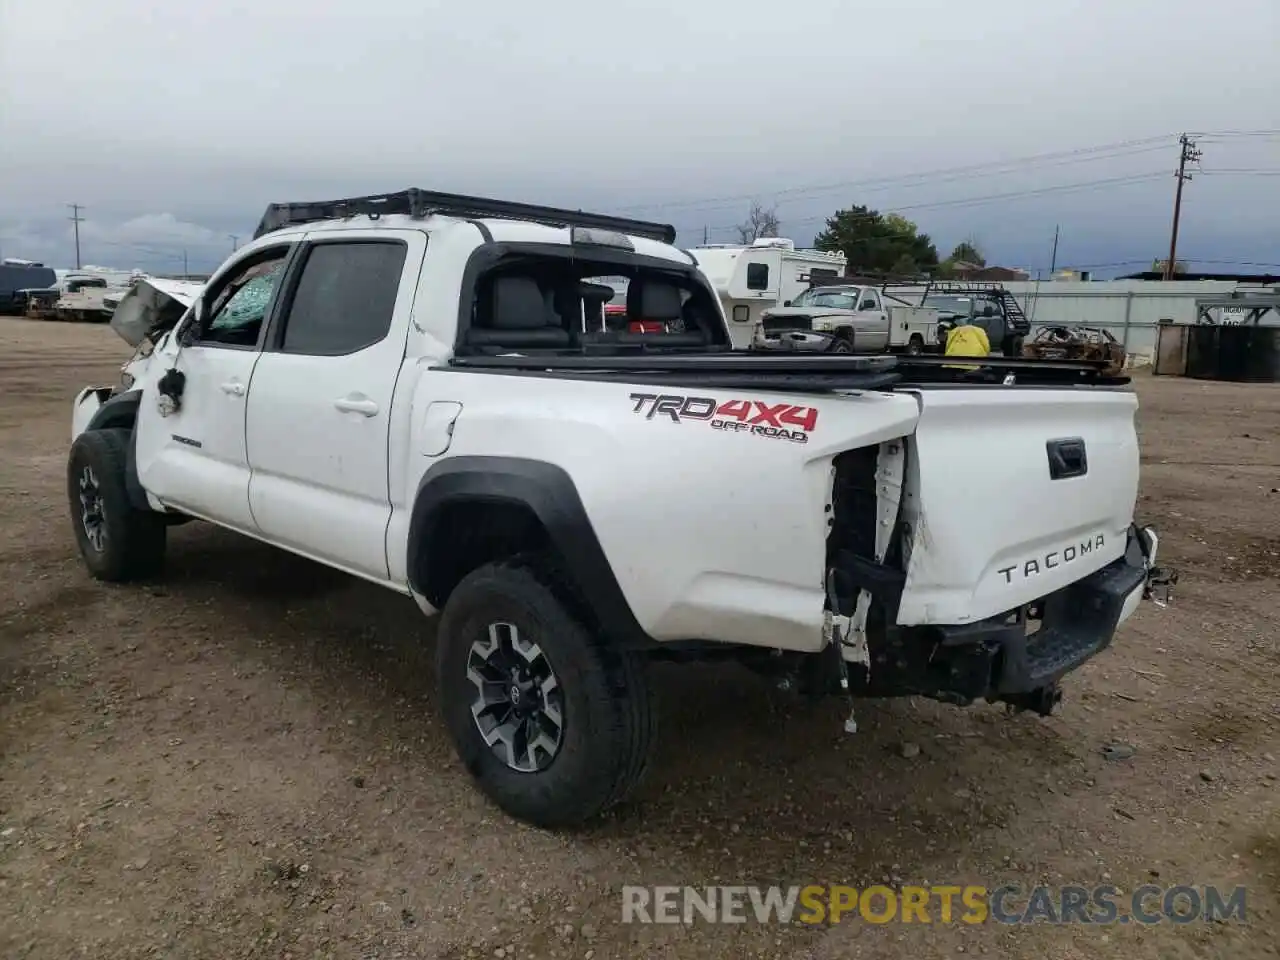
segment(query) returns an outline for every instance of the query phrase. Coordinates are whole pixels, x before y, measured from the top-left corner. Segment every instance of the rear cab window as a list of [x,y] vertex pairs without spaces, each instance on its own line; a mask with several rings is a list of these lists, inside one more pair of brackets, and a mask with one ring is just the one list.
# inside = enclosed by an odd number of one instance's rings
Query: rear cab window
[[480,248],[467,269],[462,292],[456,351],[464,355],[542,352],[559,353],[604,353],[642,351],[729,350],[729,342],[718,300],[696,266],[619,250],[536,244],[504,244],[499,252]]

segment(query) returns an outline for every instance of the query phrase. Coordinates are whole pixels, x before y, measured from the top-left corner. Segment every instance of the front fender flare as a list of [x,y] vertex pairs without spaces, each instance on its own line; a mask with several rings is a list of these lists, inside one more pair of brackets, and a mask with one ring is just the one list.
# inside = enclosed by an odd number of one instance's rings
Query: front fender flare
[[571,476],[561,467],[542,461],[511,457],[457,456],[438,462],[430,468],[419,482],[410,523],[406,558],[411,589],[423,593],[433,526],[447,506],[464,500],[522,505],[528,507],[542,524],[577,594],[588,604],[609,640],[630,647],[647,647],[655,643],[639,625],[603,551]]
[[131,505],[140,510],[152,509],[138,475],[135,453],[137,417],[143,395],[141,388],[113,394],[103,400],[85,427],[85,431],[108,429],[130,429],[130,436],[127,451],[125,485]]

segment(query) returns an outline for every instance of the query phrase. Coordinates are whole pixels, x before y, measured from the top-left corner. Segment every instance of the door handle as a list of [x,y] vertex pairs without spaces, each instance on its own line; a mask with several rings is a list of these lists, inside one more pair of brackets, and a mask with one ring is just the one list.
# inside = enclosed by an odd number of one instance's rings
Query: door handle
[[335,408],[342,412],[358,413],[367,417],[375,416],[379,411],[378,405],[373,401],[366,398],[362,399],[353,397],[339,399],[334,401]]
[[221,388],[223,392],[233,396],[243,396],[246,391],[245,385],[238,381],[230,381],[222,384]]

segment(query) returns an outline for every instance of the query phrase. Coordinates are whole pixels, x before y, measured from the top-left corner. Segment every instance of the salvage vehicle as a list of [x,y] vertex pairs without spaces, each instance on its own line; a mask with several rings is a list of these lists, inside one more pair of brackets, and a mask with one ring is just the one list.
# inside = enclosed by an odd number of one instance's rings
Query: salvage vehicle
[[45,291],[56,291],[58,280],[55,271],[37,262],[15,258],[5,258],[0,264],[0,315],[20,315],[25,312],[29,298],[33,292],[38,291],[43,295]]
[[1052,325],[1039,328],[1029,340],[1023,344],[1023,356],[1048,359],[1087,359],[1104,360],[1107,364],[1103,371],[1118,376],[1126,366],[1126,354],[1123,346],[1105,327]]
[[835,353],[880,353],[892,350],[903,350],[912,354],[924,353],[928,344],[937,340],[939,318],[937,310],[926,306],[916,306],[883,294],[875,286],[839,283],[812,286],[783,307],[763,310],[752,345],[753,349],[830,352]]
[[763,312],[792,306],[794,300],[804,294],[812,282],[822,279],[834,280],[846,274],[847,260],[844,253],[798,248],[793,240],[787,238],[761,237],[748,244],[703,244],[689,248],[689,252],[706,275],[720,298],[728,323],[731,341],[739,350],[751,347]]
[[898,282],[884,284],[883,291],[886,295],[907,303],[916,302],[921,306],[934,308],[940,313],[937,331],[937,347],[945,341],[947,333],[958,324],[970,324],[983,328],[993,349],[1009,357],[1022,356],[1023,343],[1030,330],[1030,323],[1017,299],[998,281],[962,281],[933,280],[925,282]]
[[[75,399],[66,481],[74,538],[91,576],[109,582],[158,576],[170,525],[197,518],[258,539],[409,596],[437,621],[437,705],[461,761],[484,793],[511,815],[547,827],[581,823],[631,795],[647,768],[656,725],[647,669],[653,660],[735,659],[795,690],[853,698],[919,695],[961,705],[985,700],[1046,714],[1059,702],[1061,679],[1104,649],[1147,596],[1162,604],[1174,577],[1157,567],[1158,535],[1133,520],[1139,474],[1134,392],[1090,363],[994,358],[957,369],[940,357],[773,355],[733,351],[717,293],[668,225],[417,189],[342,201],[270,205],[251,242],[234,252],[197,294],[121,301],[112,327],[137,349],[119,386],[86,387]],[[587,329],[583,305],[609,299],[584,278],[625,277],[629,319],[661,325],[661,332]],[[981,513],[954,495],[959,488],[1006,491]]]

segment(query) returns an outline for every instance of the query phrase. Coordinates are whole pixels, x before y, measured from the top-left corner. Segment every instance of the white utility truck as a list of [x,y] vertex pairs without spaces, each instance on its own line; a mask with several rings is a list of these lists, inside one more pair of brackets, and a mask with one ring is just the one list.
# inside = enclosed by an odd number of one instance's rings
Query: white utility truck
[[[983,699],[1048,714],[1059,700],[1059,680],[1102,650],[1148,595],[1160,601],[1174,578],[1156,568],[1157,535],[1133,520],[1140,471],[1133,391],[1087,362],[993,359],[957,367],[944,358],[778,355],[732,351],[719,297],[668,225],[418,190],[346,200],[269,206],[252,241],[233,253],[193,300],[184,288],[163,296],[144,284],[117,309],[112,326],[138,349],[118,385],[85,388],[75,399],[66,480],[73,533],[88,571],[104,582],[158,576],[169,526],[195,517],[410,595],[427,615],[436,615],[437,703],[463,764],[486,794],[510,814],[548,827],[581,822],[627,796],[645,771],[655,724],[646,671],[650,661],[734,657],[796,688],[848,697],[918,695],[962,705]],[[659,332],[602,329],[586,321],[615,291],[589,278],[623,277],[628,317]],[[990,509],[977,513],[955,490],[1003,490]]]
[[874,285],[851,281],[816,285],[806,290],[782,307],[763,310],[754,335],[753,346],[758,349],[840,353],[882,353],[888,351],[902,351],[915,355],[923,353],[938,342],[939,312],[931,307],[913,305],[888,295]]
[[707,245],[691,247],[689,251],[705,274],[721,300],[728,322],[731,341],[735,348],[744,349],[751,346],[763,311],[786,305],[807,290],[813,280],[838,278],[844,274],[847,260],[843,253],[797,248],[792,240],[781,238],[760,238],[748,245]]

